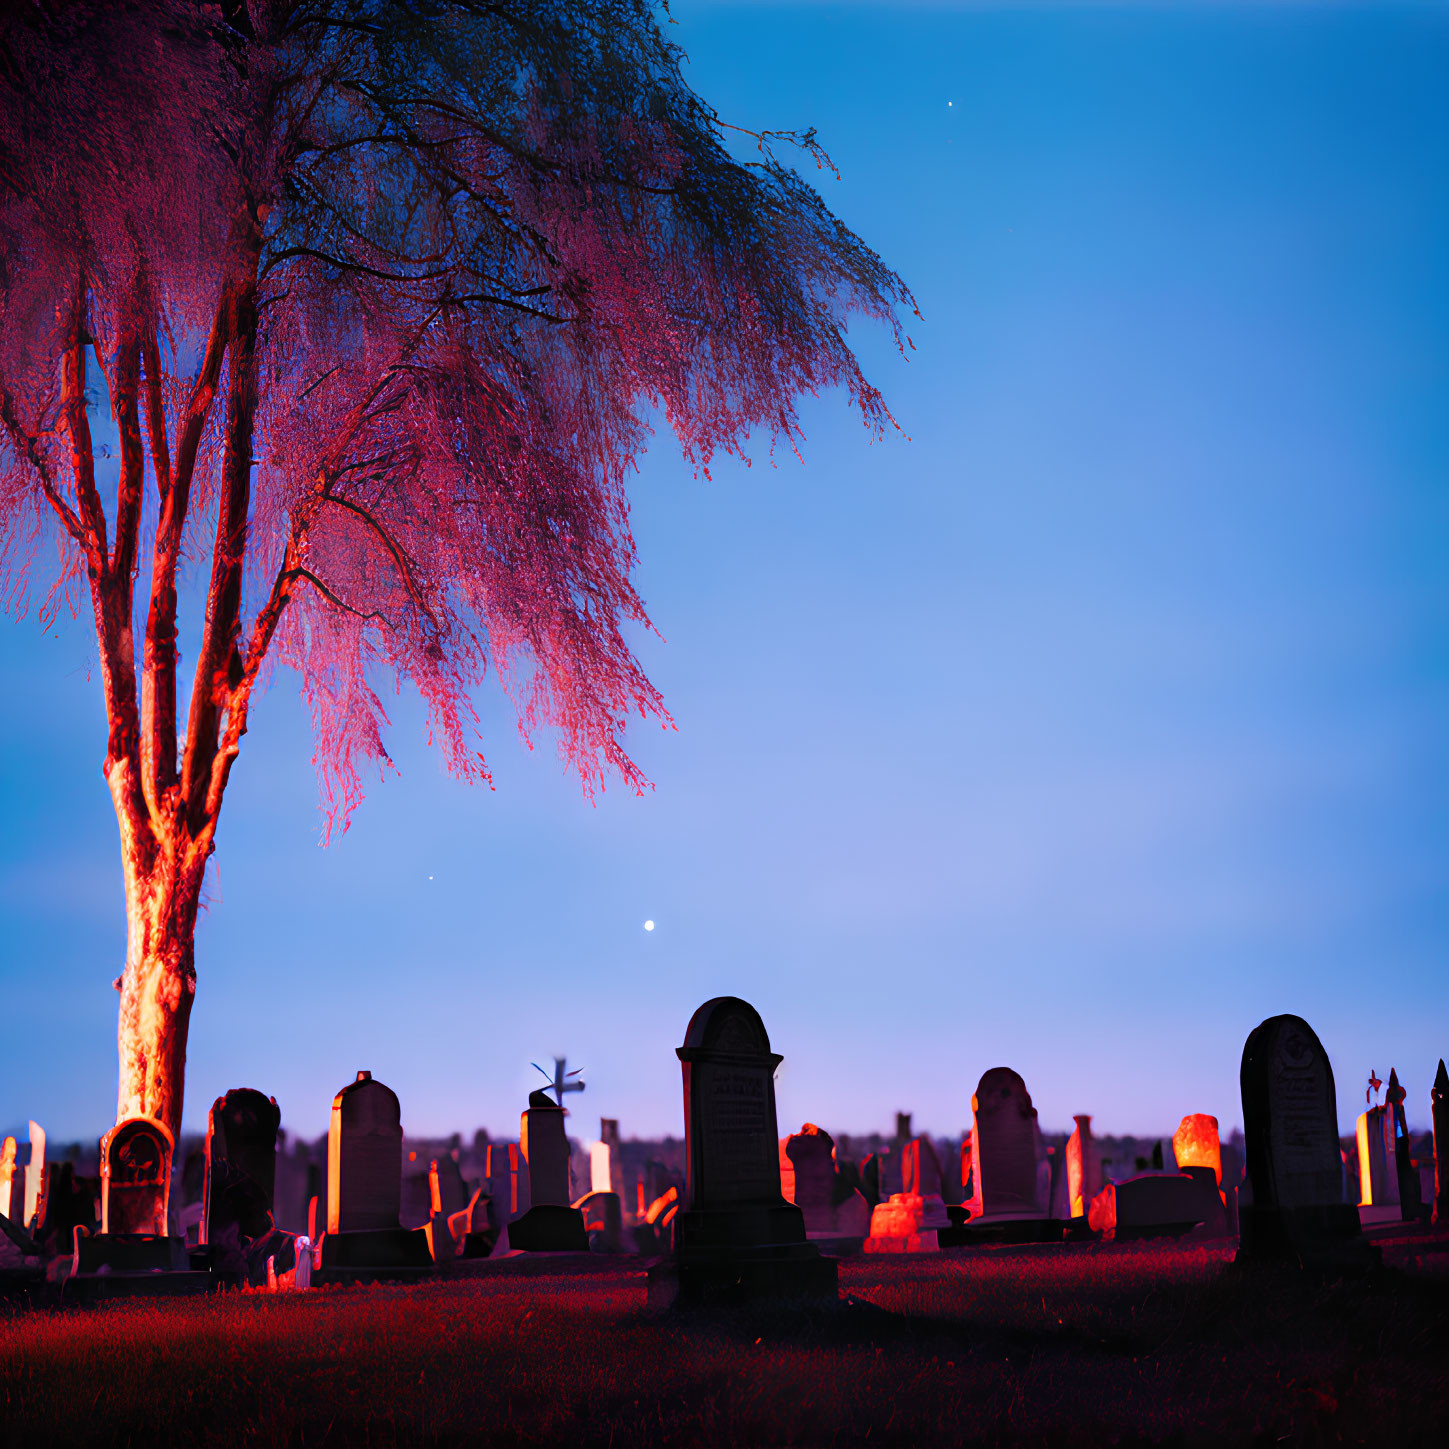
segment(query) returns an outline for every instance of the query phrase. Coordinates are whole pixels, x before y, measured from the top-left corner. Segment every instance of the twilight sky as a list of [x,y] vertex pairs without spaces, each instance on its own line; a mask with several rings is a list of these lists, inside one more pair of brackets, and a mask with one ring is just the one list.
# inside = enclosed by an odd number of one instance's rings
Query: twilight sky
[[[364,1066],[399,1092],[408,1132],[515,1131],[538,1062],[560,1052],[587,1069],[571,1130],[586,1139],[609,1114],[629,1137],[682,1130],[677,1046],[697,1004],[729,992],[757,1005],[780,1052],[780,1129],[888,1130],[898,1108],[941,1134],[968,1126],[975,1081],[997,1064],[1021,1071],[1048,1130],[1087,1110],[1101,1131],[1169,1132],[1191,1110],[1241,1123],[1237,1070],[1246,1033],[1271,1013],[1304,1014],[1330,1050],[1344,1126],[1360,1108],[1368,1069],[1398,1067],[1416,1127],[1449,1032],[1449,102],[1449,15],[1434,6],[1143,3],[1107,6],[674,0],[691,83],[729,120],[753,128],[817,128],[843,176],[818,182],[829,205],[906,277],[922,306],[908,363],[876,332],[855,335],[905,434],[873,446],[838,396],[808,406],[806,452],[694,479],[660,436],[633,488],[641,589],[663,638],[639,645],[679,727],[633,739],[656,788],[640,800],[616,788],[591,807],[544,743],[529,754],[498,696],[483,699],[494,793],[456,786],[423,744],[415,700],[397,698],[391,748],[400,767],[325,851],[296,681],[282,674],[255,713],[223,815],[211,907],[200,928],[186,1121],[199,1129],[216,1094],[246,1084],[276,1095],[290,1129],[323,1132],[332,1093]],[[125,944],[114,820],[99,769],[105,736],[87,623],[0,620],[0,1132],[36,1116],[56,1139],[97,1136],[113,1120],[115,992]]]

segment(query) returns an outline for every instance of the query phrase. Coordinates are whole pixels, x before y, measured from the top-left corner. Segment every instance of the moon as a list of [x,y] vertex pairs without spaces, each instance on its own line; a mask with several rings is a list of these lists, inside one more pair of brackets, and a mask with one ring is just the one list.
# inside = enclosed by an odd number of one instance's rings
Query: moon
[[651,933],[655,928],[655,923],[652,919],[644,921],[643,926],[644,930]]

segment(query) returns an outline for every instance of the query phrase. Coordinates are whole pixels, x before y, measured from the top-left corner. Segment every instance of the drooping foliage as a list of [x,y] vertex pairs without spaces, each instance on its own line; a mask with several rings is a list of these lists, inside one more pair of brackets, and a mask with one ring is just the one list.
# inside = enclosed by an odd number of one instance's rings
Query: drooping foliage
[[[145,638],[139,685],[118,656],[107,689],[137,697],[136,773],[152,815],[175,790],[194,830],[215,813],[258,670],[268,653],[298,669],[315,724],[318,766],[334,811],[355,803],[361,764],[384,758],[380,678],[414,681],[454,771],[481,775],[470,696],[491,663],[515,697],[524,726],[556,725],[567,759],[589,783],[612,770],[640,784],[621,738],[627,716],[662,712],[621,631],[645,615],[635,591],[624,479],[660,414],[698,466],[758,428],[792,436],[798,396],[843,382],[873,428],[887,417],[843,338],[850,311],[894,324],[903,286],[765,146],[749,165],[731,159],[714,112],[692,92],[647,0],[252,0],[251,4],[20,0],[0,20],[0,501],[12,585],[34,567],[36,539],[59,538],[63,576],[111,578],[102,654]],[[175,572],[187,547],[213,571],[182,764],[173,768],[160,741],[175,716]],[[76,389],[101,367],[121,435],[121,482],[112,499],[90,484]]]

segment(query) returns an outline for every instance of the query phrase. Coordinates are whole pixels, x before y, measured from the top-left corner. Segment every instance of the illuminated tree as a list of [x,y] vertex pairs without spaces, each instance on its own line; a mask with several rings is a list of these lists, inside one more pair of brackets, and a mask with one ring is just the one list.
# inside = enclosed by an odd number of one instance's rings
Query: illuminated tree
[[[610,774],[643,785],[621,742],[627,717],[663,713],[622,632],[646,616],[634,588],[624,479],[661,416],[697,468],[759,428],[794,441],[797,397],[843,383],[873,430],[888,417],[842,336],[850,312],[895,324],[906,289],[761,139],[756,160],[732,160],[715,113],[689,90],[648,0],[141,0],[23,0],[0,17],[0,557],[11,605],[22,607],[43,576],[47,610],[91,600],[109,731],[104,769],[119,824],[129,943],[120,989],[118,1117],[145,1112],[179,1128],[198,904],[223,798],[264,663],[294,667],[312,718],[328,831],[356,805],[363,768],[385,764],[380,678],[412,681],[452,771],[485,778],[470,697],[491,666],[514,699],[523,731],[550,726],[588,789]],[[210,565],[187,687],[180,681],[185,561]],[[109,400],[118,461],[100,465],[89,415]]]

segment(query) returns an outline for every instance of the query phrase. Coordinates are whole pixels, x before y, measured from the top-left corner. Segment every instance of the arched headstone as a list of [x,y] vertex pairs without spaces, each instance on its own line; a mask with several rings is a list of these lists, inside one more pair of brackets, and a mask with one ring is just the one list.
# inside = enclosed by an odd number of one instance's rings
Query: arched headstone
[[426,1231],[402,1228],[400,1221],[402,1181],[402,1131],[397,1094],[361,1070],[356,1079],[336,1094],[332,1105],[328,1142],[327,1230],[321,1241],[321,1264],[314,1281],[329,1282],[411,1277],[430,1270],[433,1262]]
[[328,1233],[399,1228],[400,1224],[402,1161],[402,1132],[398,1096],[366,1071],[359,1071],[357,1079],[337,1093],[332,1104],[328,1144]]
[[1247,1037],[1239,1073],[1244,1119],[1246,1178],[1252,1200],[1240,1207],[1241,1256],[1244,1260],[1273,1259],[1299,1260],[1370,1256],[1361,1234],[1358,1207],[1344,1202],[1334,1079],[1328,1057],[1312,1028],[1301,1017],[1285,1014],[1264,1021]]
[[104,1235],[135,1234],[166,1236],[173,1140],[169,1129],[157,1119],[136,1116],[119,1123],[101,1139],[101,1230]]
[[1024,1082],[1017,1072],[1000,1066],[984,1073],[972,1099],[973,1125],[972,1133],[974,1194],[968,1205],[972,1222],[1046,1219],[1048,1209],[1041,1190],[1039,1165],[1044,1159],[1036,1113]]
[[650,1272],[650,1302],[697,1301],[766,1296],[803,1297],[836,1296],[836,1264],[807,1242],[802,1211],[782,1196],[773,1073],[784,1058],[773,1052],[762,1019],[751,1005],[737,997],[717,997],[694,1012],[678,1055],[682,1065],[686,1143],[685,1205],[676,1222],[677,1261]]

